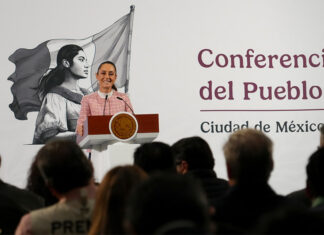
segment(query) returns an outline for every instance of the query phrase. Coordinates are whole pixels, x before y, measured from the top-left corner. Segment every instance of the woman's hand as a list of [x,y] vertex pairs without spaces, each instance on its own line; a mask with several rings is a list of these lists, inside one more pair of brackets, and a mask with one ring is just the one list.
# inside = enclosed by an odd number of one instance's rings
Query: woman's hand
[[78,127],[77,125],[77,130],[76,131],[79,136],[83,136],[83,125],[79,125]]

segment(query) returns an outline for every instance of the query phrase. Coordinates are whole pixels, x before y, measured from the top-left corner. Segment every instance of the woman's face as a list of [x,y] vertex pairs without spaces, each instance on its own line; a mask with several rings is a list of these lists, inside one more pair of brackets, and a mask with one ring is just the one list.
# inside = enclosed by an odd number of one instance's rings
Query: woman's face
[[99,90],[106,93],[111,91],[112,87],[113,86],[115,82],[117,77],[115,69],[113,65],[109,64],[103,64],[96,75],[96,77],[99,83]]
[[87,78],[89,72],[87,58],[84,52],[85,51],[80,50],[77,55],[73,58],[73,64],[70,68],[70,69],[72,73],[80,78]]

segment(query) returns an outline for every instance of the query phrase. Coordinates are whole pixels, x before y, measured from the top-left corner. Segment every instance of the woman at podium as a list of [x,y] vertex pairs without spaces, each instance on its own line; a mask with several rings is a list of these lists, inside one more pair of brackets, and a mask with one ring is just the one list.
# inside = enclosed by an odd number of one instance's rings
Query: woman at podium
[[99,89],[98,91],[83,97],[81,103],[81,108],[77,125],[77,134],[81,136],[83,135],[83,124],[88,116],[113,115],[119,112],[124,111],[128,112],[133,113],[133,109],[129,97],[125,94],[117,91],[117,89],[114,84],[117,78],[117,72],[115,64],[110,61],[105,61],[99,65],[98,70],[96,74],[96,78],[98,81]]

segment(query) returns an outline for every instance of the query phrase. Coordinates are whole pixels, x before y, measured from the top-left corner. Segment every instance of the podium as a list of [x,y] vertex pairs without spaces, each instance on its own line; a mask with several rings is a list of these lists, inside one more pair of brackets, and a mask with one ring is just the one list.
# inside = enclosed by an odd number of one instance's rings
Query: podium
[[153,141],[158,136],[159,130],[159,119],[158,114],[139,114],[135,115],[125,112],[121,112],[114,115],[98,116],[89,116],[85,121],[83,125],[83,136],[78,135],[76,140],[80,147],[84,149],[91,149],[91,161],[95,170],[94,173],[95,182],[101,182],[107,171],[114,167],[119,165],[132,164],[134,151],[138,146],[140,144]]
[[[105,146],[119,142],[129,143],[134,144],[140,144],[148,142],[152,142],[158,135],[159,131],[159,119],[158,114],[138,114],[134,115],[125,112],[121,112],[114,115],[96,116],[89,116],[84,123],[83,130],[83,136],[77,135],[77,142],[81,148],[86,149],[95,149],[99,146]],[[123,132],[133,131],[134,135],[130,138],[122,139],[124,138],[119,136],[123,134]],[[113,130],[112,127],[114,120],[117,129],[120,127],[120,133]],[[136,127],[132,120],[130,120],[135,117]],[[126,124],[122,124],[126,121]],[[135,128],[137,130],[131,130]],[[124,127],[119,126],[124,125]],[[119,118],[119,120],[115,120]]]

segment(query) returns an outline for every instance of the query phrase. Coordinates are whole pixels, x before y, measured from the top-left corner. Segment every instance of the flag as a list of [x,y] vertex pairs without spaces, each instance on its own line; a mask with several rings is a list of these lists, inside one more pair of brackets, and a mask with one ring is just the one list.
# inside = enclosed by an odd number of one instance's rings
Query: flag
[[40,110],[41,102],[37,92],[37,88],[42,77],[52,69],[56,67],[56,57],[58,52],[61,47],[70,44],[75,44],[81,46],[87,56],[89,65],[91,67],[90,80],[94,91],[98,89],[96,82],[95,74],[100,63],[107,60],[114,62],[117,68],[118,78],[115,84],[118,88],[124,88],[126,93],[128,90],[131,40],[132,32],[132,25],[135,7],[131,5],[130,13],[122,17],[112,25],[98,33],[84,39],[55,39],[46,41],[40,44],[35,49],[17,49],[8,59],[15,64],[16,68],[14,73],[7,79],[13,82],[11,89],[13,97],[13,101],[9,106],[14,113],[16,119],[23,120],[27,120],[27,116],[28,112]]

